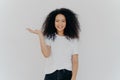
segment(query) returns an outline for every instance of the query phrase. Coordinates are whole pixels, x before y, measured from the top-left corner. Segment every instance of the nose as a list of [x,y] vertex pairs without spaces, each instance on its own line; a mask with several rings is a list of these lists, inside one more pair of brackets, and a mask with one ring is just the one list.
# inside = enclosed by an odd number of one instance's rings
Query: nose
[[60,21],[58,24],[61,26],[64,24]]

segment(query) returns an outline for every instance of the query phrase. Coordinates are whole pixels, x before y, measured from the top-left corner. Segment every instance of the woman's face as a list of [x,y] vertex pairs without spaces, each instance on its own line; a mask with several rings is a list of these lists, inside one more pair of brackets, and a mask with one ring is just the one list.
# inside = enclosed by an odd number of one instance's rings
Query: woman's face
[[56,27],[58,34],[60,32],[61,33],[62,32],[63,33],[66,26],[66,19],[64,15],[62,14],[58,14],[57,16],[56,14],[55,21],[55,29]]

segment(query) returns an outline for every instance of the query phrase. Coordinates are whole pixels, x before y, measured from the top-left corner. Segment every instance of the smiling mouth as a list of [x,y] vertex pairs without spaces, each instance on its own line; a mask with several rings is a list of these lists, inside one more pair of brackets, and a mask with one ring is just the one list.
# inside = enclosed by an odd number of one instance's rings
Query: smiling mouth
[[64,27],[62,26],[58,26],[59,29],[62,29]]

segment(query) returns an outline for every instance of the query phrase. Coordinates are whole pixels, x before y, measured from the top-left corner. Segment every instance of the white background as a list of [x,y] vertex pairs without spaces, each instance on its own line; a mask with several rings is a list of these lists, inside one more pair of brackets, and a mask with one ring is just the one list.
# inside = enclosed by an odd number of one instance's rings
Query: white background
[[80,50],[79,63],[80,64],[78,73],[77,80],[120,80],[120,26],[120,0],[0,0],[0,80],[43,80],[44,74],[43,75],[44,65],[44,60],[45,60],[41,53],[40,49],[38,36],[34,34],[29,33],[26,29],[28,27],[34,29],[38,29],[41,27],[44,20],[48,13],[57,8],[65,7],[70,9],[77,13],[80,22],[81,28]]

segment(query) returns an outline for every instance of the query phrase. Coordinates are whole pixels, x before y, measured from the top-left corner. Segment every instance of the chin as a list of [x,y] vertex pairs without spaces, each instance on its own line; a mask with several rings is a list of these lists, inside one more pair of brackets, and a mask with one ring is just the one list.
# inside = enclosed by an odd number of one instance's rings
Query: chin
[[58,32],[63,32],[65,30],[59,30],[57,29]]

